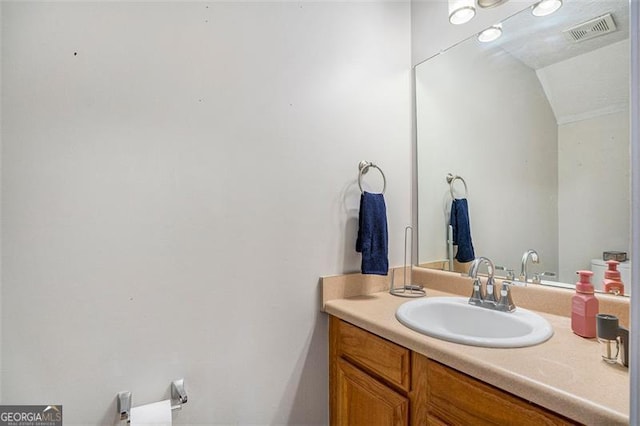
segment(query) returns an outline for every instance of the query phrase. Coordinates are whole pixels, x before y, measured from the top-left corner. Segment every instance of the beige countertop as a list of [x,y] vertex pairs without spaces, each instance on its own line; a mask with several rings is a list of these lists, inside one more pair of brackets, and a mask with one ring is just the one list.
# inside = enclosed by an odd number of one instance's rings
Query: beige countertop
[[[584,339],[571,332],[569,317],[542,312],[538,312],[551,323],[555,333],[548,341],[535,346],[524,348],[497,349],[468,346],[441,340],[423,335],[404,326],[395,319],[396,308],[410,299],[393,296],[376,288],[373,293],[324,301],[324,311],[337,317],[451,367],[581,423],[592,425],[608,425],[629,424],[629,370],[621,365],[609,365],[601,360],[599,345],[595,339]],[[456,294],[428,288],[427,297],[442,296],[458,296]]]

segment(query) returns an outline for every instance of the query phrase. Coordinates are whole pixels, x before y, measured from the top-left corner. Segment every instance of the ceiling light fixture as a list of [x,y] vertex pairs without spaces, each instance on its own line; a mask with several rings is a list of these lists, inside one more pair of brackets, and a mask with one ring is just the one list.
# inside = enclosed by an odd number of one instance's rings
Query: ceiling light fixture
[[481,42],[485,43],[494,41],[499,38],[502,34],[502,25],[498,24],[490,27],[484,30],[477,35],[477,39]]
[[557,11],[562,5],[562,0],[542,0],[533,6],[532,10],[532,14],[537,17],[541,17],[549,15]]
[[479,7],[484,8],[490,8],[498,6],[504,3],[509,0],[477,0],[477,3]]
[[451,24],[458,25],[463,24],[469,21],[474,17],[476,13],[475,4],[475,0],[448,0],[449,14],[449,20]]

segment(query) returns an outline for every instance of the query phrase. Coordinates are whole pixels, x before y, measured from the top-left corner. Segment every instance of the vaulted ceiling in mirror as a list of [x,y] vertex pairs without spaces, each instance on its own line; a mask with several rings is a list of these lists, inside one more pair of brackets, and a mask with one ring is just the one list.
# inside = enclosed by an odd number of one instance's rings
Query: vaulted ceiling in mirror
[[[621,0],[598,0],[594,1],[576,0],[565,0],[562,8],[552,15],[539,18],[533,16],[529,13],[520,13],[510,18],[503,23],[504,36],[494,43],[531,68],[538,69],[628,38],[629,31],[628,20],[628,2]],[[616,26],[616,30],[608,34],[582,41],[569,41],[564,35],[562,31],[608,13],[612,15]]]

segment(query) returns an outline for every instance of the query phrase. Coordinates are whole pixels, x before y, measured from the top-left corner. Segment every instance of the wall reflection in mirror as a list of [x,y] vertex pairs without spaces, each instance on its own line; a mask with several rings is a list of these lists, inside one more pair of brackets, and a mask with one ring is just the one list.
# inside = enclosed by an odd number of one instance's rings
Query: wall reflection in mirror
[[[501,22],[502,36],[489,43],[482,43],[475,36],[418,65],[415,70],[416,80],[419,265],[449,270],[448,231],[452,198],[466,195],[472,240],[476,256],[486,256],[517,277],[521,271],[523,254],[533,248],[538,255],[538,263],[527,262],[529,279],[535,274],[545,282],[576,283],[576,270],[593,269],[595,288],[601,288],[604,269],[603,251],[630,252],[629,72],[628,1],[565,0],[561,9],[547,17],[534,17],[529,8]],[[453,194],[446,178],[449,173],[462,177],[467,185],[466,191],[459,180],[453,181]],[[629,283],[630,267],[627,262],[620,264],[623,279]],[[464,270],[466,265],[455,262],[455,270]]]

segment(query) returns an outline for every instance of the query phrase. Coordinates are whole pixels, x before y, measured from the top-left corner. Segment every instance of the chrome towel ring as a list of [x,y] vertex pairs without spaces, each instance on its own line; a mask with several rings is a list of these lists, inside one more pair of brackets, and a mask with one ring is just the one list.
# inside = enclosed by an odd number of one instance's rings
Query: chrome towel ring
[[452,199],[456,199],[455,194],[454,196],[453,184],[455,180],[459,180],[463,183],[465,191],[463,198],[466,198],[468,194],[468,189],[467,185],[465,181],[461,176],[457,175],[455,175],[455,176],[450,173],[448,173],[446,177],[447,183],[449,184],[450,188],[450,192]]
[[375,165],[374,163],[363,160],[359,163],[358,168],[359,168],[358,183],[361,192],[364,193],[362,185],[362,176],[368,172],[370,167],[378,169],[383,179],[383,188],[381,193],[384,194],[386,190],[386,179],[385,175],[379,166]]

